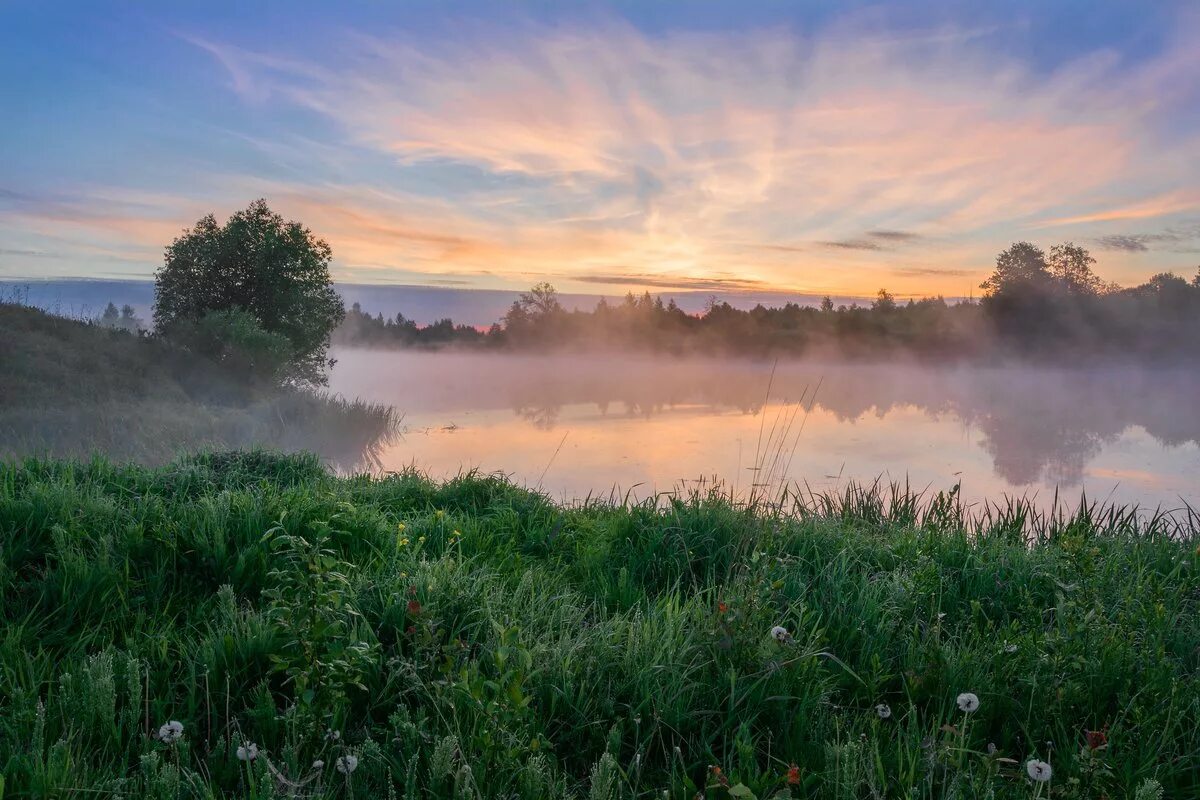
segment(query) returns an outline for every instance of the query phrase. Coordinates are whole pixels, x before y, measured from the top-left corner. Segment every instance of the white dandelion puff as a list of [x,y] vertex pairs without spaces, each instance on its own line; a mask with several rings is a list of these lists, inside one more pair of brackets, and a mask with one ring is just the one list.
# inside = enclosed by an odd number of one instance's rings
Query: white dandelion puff
[[1034,759],[1027,762],[1026,768],[1029,776],[1034,780],[1040,782],[1046,782],[1050,780],[1052,776],[1052,768],[1050,763]]
[[777,641],[781,643],[789,643],[792,639],[791,634],[782,626],[777,625],[772,628],[770,632],[771,636]]
[[340,730],[334,729],[328,729],[325,734],[325,738],[330,741],[336,741],[340,739]]
[[255,760],[258,756],[258,748],[256,744],[252,742],[245,742],[237,748],[237,758],[242,761],[251,762]]
[[322,769],[325,765],[323,760],[318,759],[313,762],[312,767],[314,770],[318,770]]
[[885,703],[880,703],[875,706],[875,712],[880,719],[886,719],[891,718],[892,712],[889,706]]
[[158,734],[158,739],[168,744],[176,742],[182,737],[184,730],[183,724],[177,720],[171,720],[159,727]]
[[966,713],[971,713],[977,710],[980,705],[980,701],[977,695],[971,692],[965,692],[958,695],[956,699],[957,708]]
[[345,755],[338,758],[334,765],[337,771],[343,774],[348,775],[354,771],[358,765],[358,758],[353,755]]

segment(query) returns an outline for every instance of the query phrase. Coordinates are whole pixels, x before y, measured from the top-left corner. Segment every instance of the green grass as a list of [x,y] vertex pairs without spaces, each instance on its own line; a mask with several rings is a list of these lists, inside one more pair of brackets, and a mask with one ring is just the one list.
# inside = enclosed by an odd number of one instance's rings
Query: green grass
[[[1187,797],[1200,794],[1200,526],[1195,518],[1145,520],[1127,509],[1044,517],[1014,503],[969,520],[952,495],[918,498],[902,490],[864,489],[747,508],[716,493],[630,505],[586,504],[567,508],[499,479],[471,474],[439,485],[414,474],[335,478],[312,457],[247,452],[199,455],[157,468],[90,462],[30,461],[0,465],[0,763],[6,799],[30,797],[581,797],[891,797],[1068,798]],[[1035,785],[1024,768],[1031,757],[1053,764],[1053,780]],[[152,737],[168,719],[183,722],[183,738],[167,744]],[[956,696],[970,690],[982,701],[972,715],[957,710]],[[250,740],[261,749],[253,763],[235,755]],[[1085,731],[1104,731],[1106,746],[1089,749]],[[333,765],[348,754],[359,760],[348,776]],[[771,637],[775,625],[787,627],[789,643]]]
[[264,446],[285,451],[312,450],[338,466],[349,469],[370,464],[398,428],[399,418],[391,408],[293,387],[278,388],[246,385],[215,364],[169,345],[160,339],[55,316],[33,308],[0,302],[0,429],[0,458],[31,455],[85,457],[93,453],[159,465],[195,449]]

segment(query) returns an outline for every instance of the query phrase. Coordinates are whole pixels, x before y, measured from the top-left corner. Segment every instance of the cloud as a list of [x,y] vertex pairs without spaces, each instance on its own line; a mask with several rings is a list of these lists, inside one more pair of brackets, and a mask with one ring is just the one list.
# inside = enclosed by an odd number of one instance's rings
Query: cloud
[[849,240],[819,242],[824,247],[833,249],[879,251],[884,249],[883,245],[875,241],[864,239],[853,239]]
[[1155,233],[1111,234],[1098,237],[1093,240],[1101,249],[1128,252],[1146,252],[1152,250],[1161,250],[1186,253],[1196,252],[1197,247],[1187,245],[1200,239],[1200,222],[1190,224],[1170,227]]
[[1185,190],[1171,192],[1144,200],[1137,203],[1078,215],[1051,219],[1041,223],[1039,227],[1060,226],[1091,222],[1102,222],[1120,220],[1135,220],[1155,218],[1200,208],[1200,192]]
[[895,269],[894,272],[898,275],[910,277],[937,276],[942,276],[965,277],[975,273],[971,270],[963,269],[941,268],[905,267]]
[[852,18],[821,29],[646,33],[618,21],[584,28],[513,26],[503,31],[462,26],[449,36],[362,33],[347,35],[325,50],[289,51],[277,45],[244,48],[212,37],[182,37],[212,58],[219,81],[252,109],[254,124],[236,119],[226,141],[251,149],[262,171],[199,168],[173,177],[188,196],[90,189],[87,202],[0,210],[0,220],[114,249],[121,240],[153,253],[206,210],[222,216],[259,195],[330,240],[339,268],[464,278],[490,271],[499,280],[544,279],[592,283],[622,265],[622,283],[667,280],[771,286],[813,292],[869,292],[890,275],[910,282],[896,290],[947,291],[966,270],[983,277],[1011,229],[1054,227],[1081,240],[1106,231],[1070,228],[1179,214],[1200,204],[1192,185],[1200,183],[1200,134],[1190,110],[1200,92],[1200,57],[1194,20],[1183,19],[1159,51],[1133,63],[1095,52],[1046,72],[993,47],[994,37],[952,26],[907,35],[867,28]]
[[914,241],[920,239],[920,235],[912,232],[881,229],[877,230],[868,231],[866,235],[873,238],[891,242],[901,243]]
[[697,278],[685,276],[645,275],[630,273],[613,273],[597,275],[577,276],[574,280],[590,284],[601,284],[617,286],[641,286],[655,288],[686,290],[739,291],[762,290],[770,287],[761,281],[729,277]]

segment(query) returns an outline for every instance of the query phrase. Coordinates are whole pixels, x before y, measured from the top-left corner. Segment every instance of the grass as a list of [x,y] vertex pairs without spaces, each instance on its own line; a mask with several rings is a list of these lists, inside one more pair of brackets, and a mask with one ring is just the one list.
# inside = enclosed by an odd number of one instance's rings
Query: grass
[[[1195,797],[1200,791],[1200,520],[1141,516],[1128,509],[1085,509],[1074,515],[1040,515],[1016,502],[971,517],[952,494],[919,498],[895,486],[859,488],[838,496],[791,495],[774,504],[737,504],[717,492],[628,504],[595,502],[566,507],[495,477],[470,474],[438,485],[416,474],[335,477],[315,457],[245,452],[198,455],[155,468],[91,461],[31,460],[0,465],[0,764],[6,797],[632,798],[636,797],[1005,798]],[[1033,782],[1025,769],[1030,758],[1052,765],[1050,782]],[[170,719],[183,723],[182,737],[166,742],[155,735]],[[965,691],[979,695],[978,711],[961,712],[955,699]]]
[[335,397],[319,391],[248,386],[213,363],[180,350],[159,339],[51,315],[39,310],[10,303],[0,303],[0,376],[0,458],[32,455],[85,457],[98,452],[117,458],[159,464],[200,448],[235,448],[265,446],[284,451],[312,450],[343,469],[372,464],[379,451],[395,433],[400,419],[390,407]]

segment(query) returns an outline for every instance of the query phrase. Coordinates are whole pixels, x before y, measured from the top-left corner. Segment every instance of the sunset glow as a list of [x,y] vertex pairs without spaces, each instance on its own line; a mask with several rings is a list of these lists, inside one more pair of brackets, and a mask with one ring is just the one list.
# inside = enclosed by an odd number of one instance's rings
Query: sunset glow
[[1103,278],[1131,284],[1162,270],[1194,268],[1200,243],[1200,17],[1179,6],[1098,4],[1091,25],[1064,32],[1052,14],[1029,19],[1027,2],[981,11],[972,4],[946,4],[936,13],[847,4],[839,14],[784,12],[767,3],[736,18],[674,4],[655,14],[633,5],[574,11],[509,5],[510,14],[463,4],[380,5],[337,16],[308,9],[195,14],[196,6],[131,6],[100,19],[82,5],[73,15],[12,2],[0,11],[0,62],[9,78],[8,123],[0,131],[0,278],[148,277],[160,263],[162,247],[205,212],[222,217],[260,196],[331,243],[337,281],[518,289],[544,279],[575,292],[771,289],[869,295],[883,285],[900,295],[971,294],[1009,241],[1076,241],[1093,249]]

